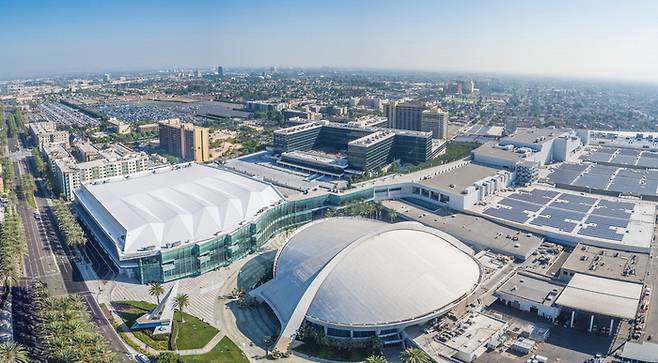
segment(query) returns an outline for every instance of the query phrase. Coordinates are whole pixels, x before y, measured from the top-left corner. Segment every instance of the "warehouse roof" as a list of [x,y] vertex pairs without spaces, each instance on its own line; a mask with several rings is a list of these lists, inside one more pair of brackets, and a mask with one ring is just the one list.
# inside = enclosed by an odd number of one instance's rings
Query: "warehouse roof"
[[570,308],[608,316],[629,319],[633,319],[636,313],[642,289],[642,284],[626,282],[576,273],[558,298],[555,304]]
[[468,187],[481,180],[494,176],[504,170],[502,169],[473,163],[469,163],[465,165],[443,173],[441,173],[431,178],[421,181],[420,184],[443,191],[451,191],[455,193],[459,193]]
[[76,193],[77,199],[124,254],[163,249],[204,240],[233,231],[246,222],[252,220],[267,207],[278,203],[283,199],[271,185],[214,167],[191,163],[172,168],[85,184]]
[[621,357],[625,359],[640,362],[658,362],[658,344],[645,341],[641,343],[633,342],[629,341],[624,344],[622,352],[620,354]]
[[504,293],[508,295],[515,296],[544,305],[551,306],[563,290],[565,286],[537,275],[531,274],[516,273],[500,287],[497,290],[498,293]]

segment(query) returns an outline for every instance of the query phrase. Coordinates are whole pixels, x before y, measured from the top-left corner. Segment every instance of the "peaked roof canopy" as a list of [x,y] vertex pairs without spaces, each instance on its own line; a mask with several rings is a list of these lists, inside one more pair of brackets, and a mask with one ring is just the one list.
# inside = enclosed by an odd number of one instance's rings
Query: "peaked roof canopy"
[[264,209],[283,200],[279,193],[269,184],[214,167],[196,164],[190,164],[162,172],[154,172],[106,182],[85,184],[75,193],[78,199],[112,239],[122,254],[173,247],[185,243],[205,240],[214,236],[231,232],[247,221],[253,220]]

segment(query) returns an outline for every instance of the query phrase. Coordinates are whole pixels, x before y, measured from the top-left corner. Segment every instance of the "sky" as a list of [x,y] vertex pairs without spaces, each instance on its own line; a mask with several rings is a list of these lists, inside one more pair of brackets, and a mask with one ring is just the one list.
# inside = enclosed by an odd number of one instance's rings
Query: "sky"
[[115,72],[131,70],[208,67],[222,65],[228,68],[269,66],[288,67],[328,67],[543,75],[591,78],[635,80],[658,82],[658,1],[560,0],[463,0],[400,0],[210,1],[131,0],[83,1],[0,0],[0,79],[84,72]]

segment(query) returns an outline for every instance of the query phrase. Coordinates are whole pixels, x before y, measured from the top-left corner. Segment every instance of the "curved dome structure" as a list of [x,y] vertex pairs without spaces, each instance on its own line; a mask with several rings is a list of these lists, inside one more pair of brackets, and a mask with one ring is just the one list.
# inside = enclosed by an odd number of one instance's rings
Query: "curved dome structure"
[[384,330],[388,332],[424,322],[444,313],[473,292],[480,282],[481,273],[479,263],[472,257],[473,251],[450,235],[416,222],[389,224],[377,221],[357,218],[330,218],[308,224],[291,236],[275,258],[274,278],[251,293],[268,303],[281,322],[283,337],[291,337],[304,320],[328,328],[328,335],[345,338],[378,335]]

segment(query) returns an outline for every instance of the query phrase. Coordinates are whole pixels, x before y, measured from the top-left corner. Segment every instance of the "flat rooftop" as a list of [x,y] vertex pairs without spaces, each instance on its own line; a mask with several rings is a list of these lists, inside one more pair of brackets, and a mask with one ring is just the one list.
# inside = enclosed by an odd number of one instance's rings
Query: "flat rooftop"
[[590,135],[590,145],[604,145],[630,149],[641,149],[658,151],[658,133],[654,132],[635,132],[613,131],[592,131]]
[[565,285],[531,273],[518,272],[497,289],[498,292],[532,301],[544,305],[551,306],[562,292]]
[[556,304],[573,309],[601,315],[626,319],[634,319],[636,314],[642,290],[642,284],[621,281],[581,274],[575,274],[570,281],[557,300]]
[[579,273],[601,277],[632,282],[640,282],[644,281],[648,267],[649,261],[649,254],[626,252],[612,249],[604,248],[582,244],[578,244],[560,268]]
[[507,150],[496,147],[499,143],[491,141],[484,144],[472,151],[475,154],[477,154],[494,157],[498,159],[508,160],[513,162],[517,161],[521,161],[525,159],[525,154],[516,152],[513,150]]
[[349,142],[348,145],[369,146],[394,137],[395,133],[388,131],[377,131],[377,132],[370,134],[355,140]]
[[432,188],[453,193],[459,193],[468,187],[479,181],[495,175],[504,169],[481,165],[481,164],[470,163],[463,166],[439,174],[431,178],[420,181],[419,184]]
[[276,133],[287,135],[305,131],[311,129],[318,128],[322,127],[322,124],[314,122],[308,122],[310,123],[306,123],[289,127],[273,131]]
[[529,129],[519,129],[513,134],[505,138],[501,139],[501,143],[510,142],[510,141],[528,144],[539,144],[545,141],[550,139],[559,137],[565,134],[569,130],[563,129],[537,128],[531,128]]
[[[476,312],[465,316],[454,324],[451,328],[441,330],[440,332],[430,331],[426,333],[418,326],[409,327],[405,331],[410,338],[434,360],[438,362],[445,361],[445,358],[451,358],[460,352],[470,354],[474,353],[480,349],[486,342],[497,339],[501,333],[507,326],[507,322],[495,318],[481,313]],[[449,336],[440,334],[450,332]]]
[[399,200],[382,201],[385,206],[393,209],[400,215],[453,235],[464,243],[477,250],[489,250],[518,258],[523,260],[529,257],[540,246],[544,239],[541,235],[529,233],[493,222],[485,218],[461,213],[447,213],[443,215],[427,211],[411,203]]

